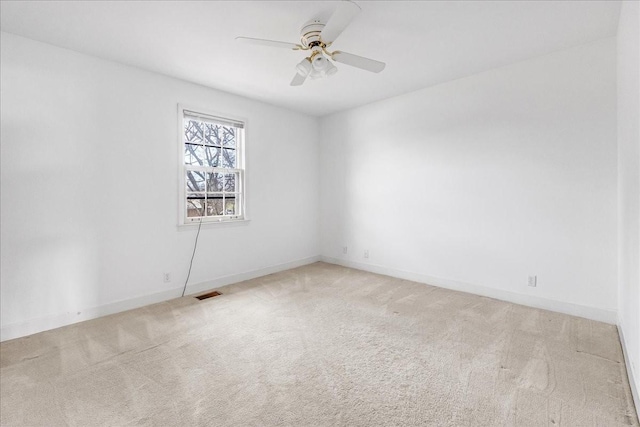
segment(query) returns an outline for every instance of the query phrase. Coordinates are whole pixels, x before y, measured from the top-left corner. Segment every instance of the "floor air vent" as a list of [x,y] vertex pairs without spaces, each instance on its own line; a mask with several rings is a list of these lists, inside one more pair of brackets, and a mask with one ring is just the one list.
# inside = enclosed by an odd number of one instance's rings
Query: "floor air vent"
[[195,297],[196,298],[199,300],[202,300],[218,296],[222,295],[222,294],[216,291],[212,291]]

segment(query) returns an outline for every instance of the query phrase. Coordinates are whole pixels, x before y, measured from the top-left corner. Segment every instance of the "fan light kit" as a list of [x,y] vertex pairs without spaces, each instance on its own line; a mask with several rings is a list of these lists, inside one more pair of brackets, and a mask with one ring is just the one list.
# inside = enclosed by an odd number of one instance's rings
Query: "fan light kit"
[[291,82],[291,86],[301,86],[307,78],[316,79],[334,75],[339,70],[332,62],[337,62],[379,74],[385,67],[385,63],[345,52],[337,51],[329,52],[328,49],[353,19],[360,11],[360,7],[351,1],[342,0],[326,24],[319,20],[313,20],[308,22],[302,27],[300,44],[245,37],[236,37],[236,40],[248,43],[296,50],[309,51],[310,55],[306,57],[296,65],[296,74]]

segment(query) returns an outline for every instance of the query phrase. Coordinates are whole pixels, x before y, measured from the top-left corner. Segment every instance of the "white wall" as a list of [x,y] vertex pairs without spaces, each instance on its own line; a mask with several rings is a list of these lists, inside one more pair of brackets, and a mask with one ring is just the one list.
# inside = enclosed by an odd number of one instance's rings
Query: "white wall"
[[[615,323],[617,302],[616,173],[616,42],[613,37],[587,45],[547,55],[323,118],[321,125],[321,241],[323,258],[329,261],[589,317]],[[538,288],[527,287],[528,275],[538,275]],[[369,250],[370,258],[364,259],[363,250]]]
[[[192,291],[318,259],[318,121],[314,118],[167,77],[2,33],[1,40],[1,310],[2,340],[119,310],[180,295],[192,252],[196,229],[177,229],[178,179],[177,103],[247,118],[247,183],[250,223],[241,225],[203,227],[190,281]],[[163,272],[172,272],[172,283],[163,283]]]
[[635,380],[635,393],[636,405],[640,410],[640,399],[638,395],[640,388],[640,203],[640,20],[640,5],[636,0],[622,3],[618,32],[617,57],[618,105],[618,171],[619,193],[619,306],[619,328],[624,341],[629,370]]

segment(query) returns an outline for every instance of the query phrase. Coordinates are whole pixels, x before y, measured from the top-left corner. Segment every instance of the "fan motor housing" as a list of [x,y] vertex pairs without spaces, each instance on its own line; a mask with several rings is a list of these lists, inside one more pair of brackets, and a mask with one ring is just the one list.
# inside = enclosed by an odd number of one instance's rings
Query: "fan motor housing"
[[320,36],[325,24],[319,20],[311,20],[304,25],[301,30],[301,44],[305,47],[310,47],[316,45],[318,45],[322,43]]

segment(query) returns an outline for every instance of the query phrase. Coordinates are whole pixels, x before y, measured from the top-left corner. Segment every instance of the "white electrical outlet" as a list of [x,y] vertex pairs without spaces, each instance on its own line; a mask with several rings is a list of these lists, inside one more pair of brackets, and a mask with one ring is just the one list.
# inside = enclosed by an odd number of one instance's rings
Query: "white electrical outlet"
[[167,283],[171,282],[171,273],[167,273],[169,272],[163,274],[163,280],[166,284]]
[[369,257],[369,250],[365,250],[364,253],[364,258],[368,259]]
[[347,254],[348,252],[348,248],[347,246],[343,246],[343,254]]
[[529,276],[528,279],[528,286],[531,287],[536,287],[537,285],[537,276]]

